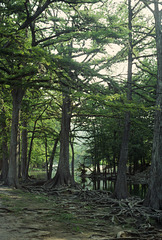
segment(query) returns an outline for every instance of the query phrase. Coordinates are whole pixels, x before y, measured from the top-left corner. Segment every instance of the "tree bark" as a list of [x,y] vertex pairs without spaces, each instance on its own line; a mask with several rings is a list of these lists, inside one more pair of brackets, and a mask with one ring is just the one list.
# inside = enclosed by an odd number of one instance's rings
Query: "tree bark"
[[21,146],[20,141],[20,130],[18,129],[17,144],[17,155],[18,169],[18,178],[21,178],[21,166],[20,151],[20,144]]
[[56,174],[52,180],[45,185],[45,186],[50,188],[54,187],[65,186],[69,186],[74,184],[74,182],[70,173],[69,160],[69,135],[70,131],[71,111],[71,103],[69,94],[68,87],[65,86],[63,89],[63,95],[62,114],[61,126],[60,143],[60,155],[59,162]]
[[35,133],[36,125],[38,120],[36,118],[36,122],[35,120],[33,129],[32,134],[32,135],[30,143],[29,150],[28,154],[26,167],[25,172],[25,180],[29,179],[28,178],[29,165],[30,163],[32,150],[34,138],[35,137]]
[[47,142],[47,138],[46,134],[44,134],[44,138],[45,148],[45,152],[46,166],[46,180],[48,180],[48,151],[47,147],[48,143]]
[[49,165],[48,176],[48,180],[50,180],[52,175],[52,170],[54,157],[56,152],[57,145],[59,140],[59,136],[55,141],[54,146],[52,150],[52,151],[49,161]]
[[28,178],[29,165],[30,163],[32,150],[34,138],[35,138],[35,132],[37,123],[39,119],[40,119],[47,108],[49,106],[46,106],[44,110],[42,112],[37,118],[34,123],[33,132],[32,130],[32,135],[30,143],[28,156],[27,161],[25,173],[25,180],[29,179]]
[[72,179],[74,180],[74,158],[75,160],[74,155],[74,148],[73,143],[71,140],[70,142],[72,154],[71,168]]
[[8,168],[9,162],[8,156],[9,158],[8,150],[8,140],[6,128],[7,126],[6,127],[6,122],[5,111],[3,107],[2,110],[2,120],[1,124],[2,132],[2,167],[1,178],[4,182],[5,183],[7,182]]
[[19,184],[18,185],[17,167],[17,140],[18,132],[19,116],[19,112],[21,104],[22,99],[24,94],[24,92],[21,87],[16,87],[12,89],[12,96],[13,104],[12,117],[11,136],[10,143],[9,162],[9,168],[7,180],[7,184],[10,186],[15,187],[17,188]]
[[[113,196],[118,199],[124,199],[128,197],[129,195],[127,185],[127,177],[126,175],[127,171],[128,151],[128,147],[130,131],[130,112],[126,112],[125,118],[125,122],[123,135],[120,153],[120,156],[118,166],[117,178],[114,191]],[[127,98],[128,102],[131,101],[132,97],[132,60],[133,62],[132,55],[132,48],[133,50],[132,43],[132,17],[131,0],[128,0],[128,13],[129,17],[128,21],[129,37],[129,43],[128,62],[128,70],[127,89]]]
[[114,191],[113,196],[118,199],[124,199],[128,197],[129,195],[127,185],[127,175],[126,177],[127,168],[128,152],[129,133],[129,131],[130,133],[130,112],[126,113],[125,123],[122,142],[121,148],[119,161],[118,166],[117,174],[117,178],[115,186],[115,190]]
[[25,120],[23,120],[22,125],[23,129],[21,135],[21,142],[22,140],[21,147],[21,168],[22,180],[25,180],[26,179],[26,175],[27,159],[27,121]]
[[157,63],[158,69],[157,80],[156,101],[156,107],[157,109],[155,113],[154,132],[153,140],[152,157],[150,175],[150,180],[148,190],[148,192],[145,199],[144,204],[145,205],[155,209],[159,209],[162,210],[162,34],[161,17],[161,13],[158,6],[158,0],[154,0],[155,10],[154,14],[155,18],[156,37],[157,57]]

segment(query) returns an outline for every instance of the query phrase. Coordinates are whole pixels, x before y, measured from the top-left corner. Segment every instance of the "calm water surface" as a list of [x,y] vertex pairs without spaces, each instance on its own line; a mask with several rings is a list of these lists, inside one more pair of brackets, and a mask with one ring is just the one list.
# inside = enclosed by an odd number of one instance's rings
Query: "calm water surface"
[[[86,178],[76,177],[76,181],[80,183],[82,185],[83,189],[94,190],[106,190],[112,192],[114,191],[115,183],[114,181],[108,180],[95,180],[90,178]],[[145,196],[147,191],[147,184],[136,184],[128,183],[128,187],[129,193],[133,196],[138,196],[142,198],[142,199],[146,197]],[[46,173],[45,171],[39,172],[41,171],[32,171],[31,175],[32,175],[37,178],[45,179],[46,177]]]
[[[108,180],[96,180],[87,178],[83,178],[79,180],[82,185],[83,189],[96,190],[106,190],[112,192],[114,191],[115,183],[114,181]],[[142,198],[142,199],[146,197],[145,196],[147,191],[147,184],[138,184],[128,183],[128,189],[129,193],[133,196],[138,196]]]

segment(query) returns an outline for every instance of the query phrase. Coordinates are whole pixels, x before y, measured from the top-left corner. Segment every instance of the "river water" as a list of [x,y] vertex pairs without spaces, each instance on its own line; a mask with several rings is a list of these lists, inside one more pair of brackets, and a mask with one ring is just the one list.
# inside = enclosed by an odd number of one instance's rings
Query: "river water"
[[[76,178],[75,180],[79,183],[80,183],[83,189],[94,190],[104,190],[112,192],[114,191],[115,183],[115,182],[111,180],[99,179],[92,179],[88,177],[81,178],[80,176],[76,176]],[[129,182],[128,183],[128,189],[129,193],[133,196],[138,196],[144,199],[147,191],[147,184],[136,184]],[[46,177],[46,173],[44,170],[43,172],[37,171],[36,172],[32,171],[32,175],[37,178],[45,179]],[[54,175],[53,173],[53,175],[52,178]]]
[[[94,190],[106,190],[112,192],[114,191],[115,183],[114,181],[110,180],[99,179],[97,180],[93,179],[93,180],[89,178],[80,178],[80,182],[83,188],[83,189]],[[138,196],[142,198],[143,199],[145,198],[148,186],[146,185],[148,184],[136,184],[129,182],[128,183],[128,189],[129,193],[133,196]]]

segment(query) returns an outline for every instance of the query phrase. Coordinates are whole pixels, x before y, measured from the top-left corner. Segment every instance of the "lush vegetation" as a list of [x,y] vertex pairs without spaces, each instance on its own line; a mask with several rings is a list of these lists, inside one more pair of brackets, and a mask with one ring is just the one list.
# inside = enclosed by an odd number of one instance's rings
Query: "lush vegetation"
[[[159,29],[161,29],[160,12],[158,8],[158,1],[154,1],[155,9],[149,1],[124,1],[120,3],[113,1],[84,0],[80,1],[27,0],[11,1],[4,0],[0,5],[0,80],[1,106],[0,113],[1,131],[0,142],[1,148],[0,152],[1,178],[8,185],[19,187],[19,177],[26,181],[29,176],[29,169],[37,168],[46,170],[46,180],[50,180],[44,185],[51,188],[60,185],[75,185],[75,171],[82,162],[87,166],[93,166],[94,173],[100,173],[102,165],[118,174],[114,197],[121,198],[126,198],[128,194],[126,179],[127,172],[132,174],[144,170],[151,164],[153,144],[155,153],[159,147],[161,138],[156,135],[160,127],[161,97],[160,99],[161,74],[160,70],[161,58],[156,53],[162,51],[159,42],[162,38]],[[157,175],[158,187],[156,198],[158,203],[153,205],[154,200],[146,201],[147,205],[151,205],[156,208],[162,208],[162,190],[160,169],[157,174],[154,168],[152,176]],[[153,166],[161,166],[160,152],[153,160]],[[52,178],[52,167],[56,166],[56,175]],[[149,195],[153,188],[153,181],[150,186]],[[153,132],[154,120],[156,128]],[[118,179],[120,179],[120,187],[118,187]]]

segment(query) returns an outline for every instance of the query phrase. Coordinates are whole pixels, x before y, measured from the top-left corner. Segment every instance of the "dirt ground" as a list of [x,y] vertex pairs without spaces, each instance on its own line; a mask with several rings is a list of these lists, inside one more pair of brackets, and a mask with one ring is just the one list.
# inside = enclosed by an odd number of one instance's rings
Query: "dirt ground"
[[38,192],[33,193],[21,190],[16,190],[0,185],[0,240],[33,240],[37,239],[50,240],[88,240],[92,239],[99,240],[128,239],[153,239],[162,240],[162,227],[159,223],[155,225],[155,221],[144,221],[144,218],[139,216],[140,212],[136,208],[137,214],[137,218],[132,211],[133,215],[129,214],[124,201],[122,204],[111,200],[107,201],[105,197],[101,199],[101,193],[95,194],[97,193],[87,192],[77,193],[67,190],[56,192],[50,195]]

